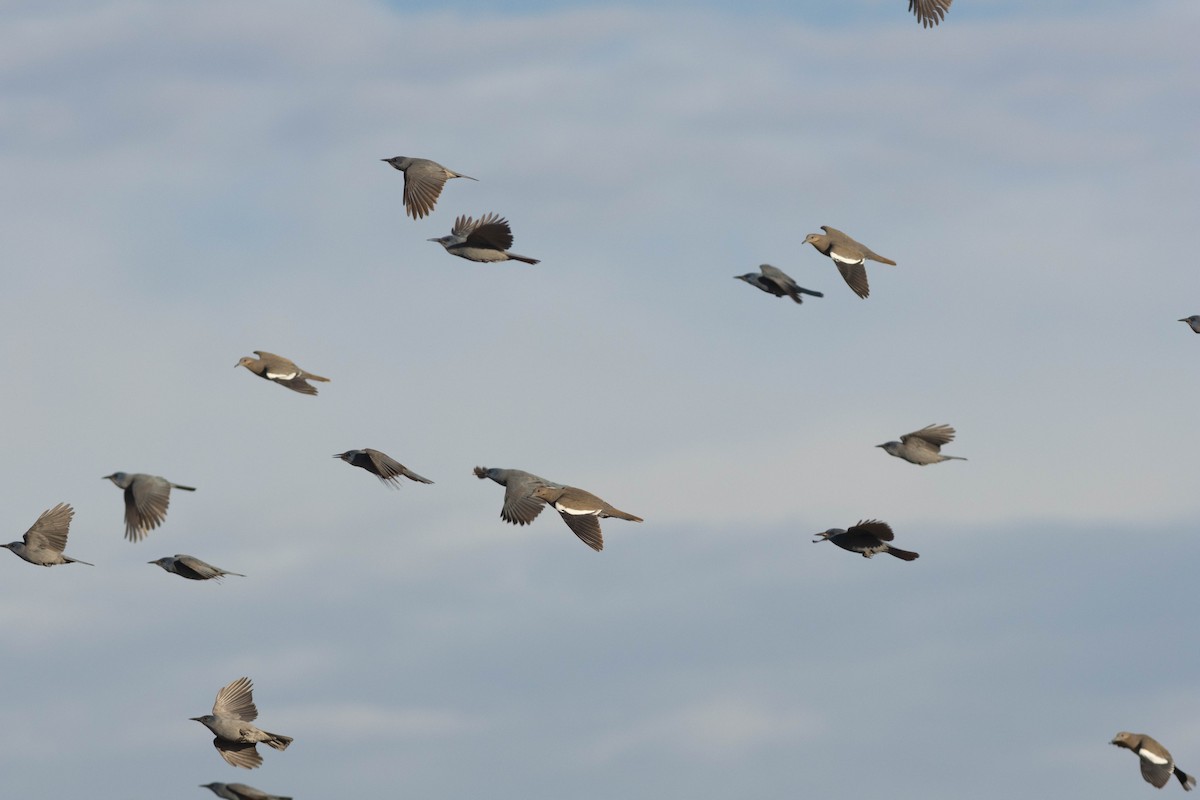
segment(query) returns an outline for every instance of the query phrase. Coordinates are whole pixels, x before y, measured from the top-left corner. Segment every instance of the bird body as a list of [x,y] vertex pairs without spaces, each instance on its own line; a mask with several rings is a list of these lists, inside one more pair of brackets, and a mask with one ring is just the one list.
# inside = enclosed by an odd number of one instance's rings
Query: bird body
[[1111,740],[1111,744],[1131,750],[1139,756],[1142,777],[1158,789],[1166,785],[1172,775],[1177,778],[1185,790],[1189,791],[1195,787],[1196,779],[1176,766],[1168,750],[1147,734],[1121,731]]
[[594,494],[573,486],[544,486],[534,490],[534,496],[553,506],[559,512],[567,526],[586,544],[594,550],[599,551],[603,550],[603,540],[598,519],[612,517],[642,523],[642,518],[617,509]]
[[111,481],[124,492],[126,533],[125,538],[130,541],[140,541],[152,530],[158,527],[164,522],[169,503],[170,490],[173,488],[188,491],[195,491],[194,487],[174,484],[159,476],[138,473],[132,474],[116,472],[103,478]]
[[214,782],[199,786],[210,789],[215,794],[225,800],[293,800],[289,797],[277,796],[268,794],[253,787],[239,783],[224,783]]
[[262,758],[257,751],[256,744],[262,743],[281,751],[286,749],[294,739],[290,737],[264,731],[251,724],[257,717],[258,713],[252,698],[252,684],[249,678],[242,677],[223,687],[217,694],[211,714],[191,719],[205,725],[215,736],[214,745],[223,759],[232,766],[252,769],[262,764]]
[[1187,323],[1194,333],[1200,334],[1200,315],[1194,315],[1178,320],[1179,321]]
[[968,460],[962,457],[945,455],[940,454],[941,447],[954,439],[956,433],[954,428],[948,425],[929,425],[919,430],[901,436],[900,441],[891,441],[875,446],[883,449],[889,454],[915,464],[923,466],[948,460]]
[[759,273],[749,273],[734,277],[777,297],[789,296],[795,303],[799,304],[803,302],[801,294],[806,294],[817,297],[823,297],[822,293],[805,289],[797,285],[793,279],[781,270],[769,264],[761,264]]
[[80,563],[95,566],[89,562],[81,561],[64,555],[70,525],[75,511],[69,504],[60,503],[54,507],[43,512],[23,536],[23,541],[0,545],[29,563],[46,567],[70,563]]
[[531,264],[538,264],[539,260],[508,252],[508,248],[512,246],[513,238],[508,221],[493,213],[485,214],[477,221],[467,216],[458,216],[450,235],[427,240],[439,243],[451,254],[477,262],[495,262],[509,260],[516,260]]
[[539,515],[544,507],[544,501],[534,496],[536,490],[543,487],[561,487],[561,485],[528,472],[516,469],[485,468],[476,466],[473,471],[477,478],[482,479],[487,478],[505,487],[505,497],[500,516],[506,522],[517,525],[528,525]]
[[396,488],[400,486],[398,478],[402,476],[421,483],[432,484],[432,481],[419,475],[380,451],[369,448],[365,448],[361,450],[351,450],[332,456],[376,475],[383,484]]
[[869,559],[879,553],[886,553],[906,561],[912,561],[919,557],[917,553],[893,547],[888,544],[895,537],[888,523],[873,519],[859,522],[847,529],[832,528],[818,534],[812,542],[829,541],[842,548],[860,554]]
[[867,259],[894,266],[896,262],[879,255],[839,230],[826,226],[821,226],[825,234],[808,234],[804,242],[811,244],[820,252],[833,260],[842,276],[853,291],[861,298],[866,298],[870,294],[866,271],[864,264]]
[[404,183],[403,200],[408,215],[414,219],[423,218],[432,211],[447,180],[454,178],[476,179],[449,169],[438,163],[427,159],[403,157],[380,159],[404,173]]
[[923,27],[928,28],[938,25],[950,8],[953,0],[909,0],[909,11],[915,15]]
[[175,554],[177,555],[164,557],[146,563],[158,565],[166,571],[190,580],[205,580],[214,579],[219,582],[226,575],[246,577],[239,573],[234,573],[211,565],[193,556],[185,554]]
[[317,395],[317,389],[309,384],[307,380],[330,382],[328,378],[306,372],[289,359],[264,351],[253,351],[259,358],[242,357],[234,367],[243,366],[258,376],[282,385],[299,393],[309,395]]

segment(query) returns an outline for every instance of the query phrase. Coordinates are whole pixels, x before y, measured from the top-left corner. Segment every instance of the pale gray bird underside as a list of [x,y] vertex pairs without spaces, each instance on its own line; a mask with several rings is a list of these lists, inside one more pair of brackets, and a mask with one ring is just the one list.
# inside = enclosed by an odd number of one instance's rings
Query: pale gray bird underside
[[533,495],[536,490],[545,486],[561,488],[561,484],[552,482],[531,473],[516,469],[485,468],[477,466],[473,471],[476,477],[482,479],[487,478],[505,487],[505,496],[500,515],[505,522],[517,525],[528,525],[540,514],[544,507],[544,502]]
[[903,435],[899,441],[891,441],[875,446],[885,450],[888,454],[922,466],[949,460],[967,460],[966,458],[940,454],[941,447],[954,439],[956,433],[954,428],[948,425],[929,425],[919,430]]
[[193,487],[174,484],[161,477],[147,474],[128,474],[121,471],[102,477],[111,481],[119,488],[124,489],[125,517],[126,528],[124,537],[131,542],[140,541],[152,530],[158,527],[164,522],[169,503],[171,488],[187,491],[196,491]]
[[642,523],[642,518],[617,509],[594,494],[578,488],[569,486],[544,486],[534,490],[534,496],[552,506],[557,510],[568,527],[587,545],[599,553],[603,548],[603,539],[599,522],[600,518],[616,518]]
[[221,756],[226,762],[236,767],[252,769],[262,765],[262,758],[255,747],[259,743],[263,743],[277,750],[285,750],[292,741],[291,737],[264,731],[251,724],[257,717],[258,713],[252,698],[252,685],[249,678],[242,677],[225,686],[218,692],[211,714],[191,719],[205,725],[215,736],[213,743]]
[[806,294],[817,297],[823,297],[822,293],[800,287],[792,278],[781,270],[769,264],[761,264],[759,273],[749,273],[733,277],[747,283],[763,291],[778,297],[789,296],[797,305],[803,302],[801,295]]
[[811,244],[820,252],[833,260],[842,276],[853,291],[862,299],[869,296],[869,287],[864,263],[867,259],[894,266],[895,262],[876,253],[839,230],[826,226],[821,226],[825,234],[808,234],[804,242]]
[[423,218],[432,211],[448,179],[456,178],[477,179],[453,171],[436,162],[427,159],[399,157],[381,159],[404,173],[403,201],[408,215],[414,219]]
[[468,216],[458,216],[450,235],[427,240],[439,243],[451,254],[477,262],[496,262],[510,260],[516,260],[531,264],[538,264],[539,260],[506,251],[514,242],[509,222],[494,213],[486,213],[477,221]]
[[67,544],[69,528],[75,511],[69,504],[59,503],[54,507],[43,512],[23,536],[23,541],[0,545],[29,563],[46,567],[70,563],[78,563],[94,566],[93,564],[65,556],[63,552]]
[[405,477],[417,482],[432,484],[432,481],[417,474],[384,453],[370,448],[366,448],[359,450],[351,450],[332,456],[374,474],[383,483],[392,488],[399,488],[400,484],[399,477]]
[[1138,755],[1142,777],[1156,788],[1163,788],[1174,774],[1185,790],[1191,791],[1196,785],[1196,779],[1176,766],[1169,751],[1149,735],[1122,731],[1111,740],[1111,744],[1131,750]]
[[909,11],[914,14],[925,28],[936,26],[943,20],[951,5],[954,0],[909,0]]
[[894,536],[890,526],[884,522],[872,519],[859,522],[847,529],[832,528],[818,534],[812,542],[830,541],[841,548],[858,553],[866,558],[870,558],[879,553],[885,553],[906,561],[912,561],[919,557],[917,553],[899,549],[886,543],[893,541]]
[[264,351],[253,351],[259,358],[242,357],[235,366],[244,366],[254,374],[302,394],[315,396],[319,393],[316,388],[310,385],[307,381],[330,382],[329,378],[306,372],[289,359]]
[[190,580],[215,580],[219,583],[225,575],[245,577],[241,574],[228,571],[209,564],[193,556],[185,554],[175,554],[177,555],[164,557],[146,563],[157,565],[166,571]]
[[226,783],[214,782],[208,784],[200,785],[201,788],[208,788],[215,794],[225,800],[294,800],[290,797],[278,796],[269,794],[253,787],[239,783]]

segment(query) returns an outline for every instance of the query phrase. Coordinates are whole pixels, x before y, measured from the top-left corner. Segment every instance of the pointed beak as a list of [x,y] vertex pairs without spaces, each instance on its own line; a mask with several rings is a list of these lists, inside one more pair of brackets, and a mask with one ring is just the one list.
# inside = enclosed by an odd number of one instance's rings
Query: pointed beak
[[438,242],[441,241],[437,238],[430,238],[426,240],[430,242]]
[[875,447],[880,448],[884,447],[886,445],[882,444],[878,444],[880,445],[876,445]]
[[201,718],[188,718],[193,721],[201,722]]

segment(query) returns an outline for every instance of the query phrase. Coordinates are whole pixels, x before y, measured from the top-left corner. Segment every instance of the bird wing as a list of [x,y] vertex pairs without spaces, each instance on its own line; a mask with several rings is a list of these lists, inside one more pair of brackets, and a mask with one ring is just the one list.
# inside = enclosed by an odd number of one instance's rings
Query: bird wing
[[893,541],[894,535],[890,527],[887,523],[877,520],[870,520],[860,521],[848,529],[847,533],[859,536],[866,536],[883,541]]
[[1138,751],[1141,774],[1146,781],[1158,788],[1164,787],[1173,773],[1173,769],[1169,759],[1163,759],[1159,756],[1150,753],[1144,748]]
[[196,577],[202,580],[216,578],[220,578],[222,571],[205,562],[195,557],[184,554],[177,554],[175,557],[177,569],[182,568],[194,573]]
[[852,290],[861,298],[867,298],[869,294],[869,288],[866,270],[861,260],[856,262],[844,262],[834,257],[835,262],[841,275]]
[[495,213],[484,215],[473,229],[467,234],[465,244],[473,246],[480,246],[505,251],[513,245],[513,238],[508,221]]
[[214,738],[213,743],[223,759],[232,766],[250,769],[260,767],[264,760],[257,751],[254,743],[231,742],[220,738]]
[[560,515],[566,524],[584,543],[597,552],[602,551],[603,547],[603,540],[601,530],[597,516],[589,512],[573,513],[559,509]]
[[943,19],[953,0],[909,0],[909,11],[914,14],[924,27],[928,28],[937,25]]
[[545,503],[539,498],[533,496],[533,492],[540,487],[552,484],[529,473],[513,470],[507,477],[504,503],[501,512],[502,519],[511,524],[522,525],[530,524],[543,510]]
[[393,481],[396,477],[404,474],[406,469],[404,466],[384,453],[370,448],[367,448],[362,451],[367,454],[378,475],[385,480],[389,480]]
[[145,537],[147,531],[154,529],[162,524],[168,509],[170,485],[166,480],[154,476],[142,475],[135,479],[125,491],[126,518],[126,538],[132,541],[138,541]]
[[218,692],[213,708],[213,715],[217,717],[231,717],[247,722],[253,722],[257,717],[258,713],[252,698],[252,683],[248,677],[242,677],[230,683]]
[[464,238],[472,232],[478,224],[471,216],[461,215],[456,219],[451,231],[451,235],[457,237]]
[[790,276],[789,276],[781,270],[769,264],[761,264],[760,271],[764,277],[782,286],[793,282]]
[[51,509],[44,511],[24,535],[23,539],[26,546],[35,549],[50,549],[61,553],[66,548],[68,533],[68,529],[73,517],[74,512],[71,506],[65,503],[60,503]]
[[235,794],[239,800],[269,800],[272,796],[263,791],[247,785],[238,783],[226,784],[226,788]]
[[447,178],[444,169],[428,161],[411,164],[405,171],[405,179],[403,199],[408,214],[414,219],[422,218],[431,212],[439,197]]
[[955,436],[955,429],[948,425],[930,425],[918,430],[901,436],[901,441],[906,444],[912,439],[928,444],[936,451],[942,446],[952,441]]

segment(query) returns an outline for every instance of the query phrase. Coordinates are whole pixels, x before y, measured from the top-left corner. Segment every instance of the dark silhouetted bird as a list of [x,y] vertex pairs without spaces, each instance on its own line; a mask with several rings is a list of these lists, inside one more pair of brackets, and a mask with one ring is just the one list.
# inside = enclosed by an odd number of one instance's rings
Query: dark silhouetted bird
[[455,178],[477,179],[453,171],[429,159],[399,157],[381,159],[404,173],[404,183],[403,200],[408,215],[415,219],[423,218],[432,211],[447,180]]
[[69,526],[74,514],[72,507],[65,503],[60,503],[54,507],[43,512],[23,536],[23,541],[0,545],[29,563],[46,567],[70,563],[80,563],[95,566],[89,562],[85,562],[63,555],[67,543]]
[[1176,766],[1170,753],[1158,742],[1148,735],[1140,733],[1120,732],[1111,740],[1111,744],[1131,750],[1139,756],[1141,773],[1145,780],[1157,788],[1164,787],[1173,774],[1188,792],[1196,786],[1196,779]]
[[788,296],[797,304],[804,302],[800,294],[806,294],[817,297],[823,297],[822,293],[806,289],[797,285],[793,279],[781,270],[769,264],[761,264],[759,273],[749,273],[734,277],[778,297]]
[[516,260],[531,264],[538,264],[539,260],[507,252],[514,242],[509,222],[493,213],[485,214],[477,221],[465,216],[458,216],[450,235],[427,240],[439,243],[451,254],[470,260],[480,262],[495,262],[509,260]]
[[126,529],[125,538],[131,541],[140,541],[152,530],[158,527],[164,522],[169,502],[170,490],[173,488],[188,491],[196,491],[193,487],[174,484],[161,477],[147,474],[128,474],[121,471],[102,477],[111,481],[119,488],[124,489],[125,515]]
[[842,232],[827,226],[821,226],[825,234],[809,234],[804,241],[813,245],[818,251],[832,259],[850,288],[861,298],[866,298],[870,294],[864,262],[868,259],[895,266],[896,262],[879,255]]
[[241,783],[224,783],[214,782],[209,784],[200,785],[201,788],[207,788],[217,795],[225,800],[292,800],[292,797],[275,796]]
[[242,357],[234,367],[243,366],[258,376],[286,387],[301,394],[317,395],[317,389],[306,382],[308,380],[323,382],[330,382],[328,378],[306,372],[289,359],[264,351],[253,351],[259,358]]
[[877,520],[865,520],[857,523],[848,529],[832,528],[818,534],[812,542],[829,541],[844,549],[861,554],[868,559],[878,553],[884,552],[906,561],[912,561],[919,557],[917,553],[896,548],[886,543],[893,541],[893,532],[887,523]]
[[612,517],[642,523],[642,518],[617,509],[594,494],[578,488],[569,486],[544,486],[534,490],[534,496],[553,506],[560,514],[567,525],[583,542],[596,551],[603,550],[603,542],[599,519]]
[[432,481],[413,472],[406,467],[380,451],[369,448],[359,450],[351,450],[332,456],[342,460],[354,466],[359,467],[377,476],[381,482],[394,488],[398,488],[400,484],[398,477],[402,476],[421,483],[432,484]]

